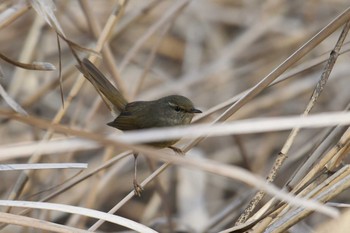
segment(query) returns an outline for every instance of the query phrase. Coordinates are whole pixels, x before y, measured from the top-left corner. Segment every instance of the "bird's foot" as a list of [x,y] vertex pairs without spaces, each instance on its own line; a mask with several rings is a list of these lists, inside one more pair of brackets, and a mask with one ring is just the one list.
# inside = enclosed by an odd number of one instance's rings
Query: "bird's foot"
[[172,146],[168,146],[168,148],[172,149],[175,153],[181,155],[185,155],[184,151],[183,151],[179,148]]
[[134,178],[133,182],[134,190],[134,194],[140,197],[143,190],[143,189]]

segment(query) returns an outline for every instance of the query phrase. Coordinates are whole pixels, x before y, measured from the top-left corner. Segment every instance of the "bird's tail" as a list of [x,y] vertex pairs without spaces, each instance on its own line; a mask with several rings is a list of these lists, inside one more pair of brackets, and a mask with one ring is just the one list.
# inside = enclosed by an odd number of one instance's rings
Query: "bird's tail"
[[84,76],[93,85],[112,112],[116,114],[121,112],[126,107],[127,101],[123,96],[118,89],[114,87],[111,83],[97,67],[91,62],[85,57],[81,63],[81,66],[76,66]]

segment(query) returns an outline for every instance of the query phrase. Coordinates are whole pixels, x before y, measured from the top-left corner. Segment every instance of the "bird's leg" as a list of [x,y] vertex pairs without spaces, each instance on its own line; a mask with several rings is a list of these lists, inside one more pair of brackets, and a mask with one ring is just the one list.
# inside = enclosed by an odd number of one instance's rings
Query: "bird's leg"
[[138,184],[137,179],[137,161],[138,153],[134,152],[133,154],[134,156],[134,176],[133,181],[134,191],[135,195],[140,196],[141,196],[141,192],[143,191],[142,187]]
[[168,146],[168,148],[172,149],[175,153],[181,155],[185,155],[185,154],[180,148],[173,146]]

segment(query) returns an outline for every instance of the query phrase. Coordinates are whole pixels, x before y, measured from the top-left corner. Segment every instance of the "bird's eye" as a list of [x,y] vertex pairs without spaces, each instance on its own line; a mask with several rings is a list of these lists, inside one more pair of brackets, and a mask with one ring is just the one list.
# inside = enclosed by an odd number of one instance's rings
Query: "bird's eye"
[[172,108],[177,112],[183,111],[183,109],[181,107],[174,103],[170,102],[167,103],[170,105],[171,109]]
[[181,110],[182,109],[178,106],[177,106],[174,108],[176,112],[180,112]]

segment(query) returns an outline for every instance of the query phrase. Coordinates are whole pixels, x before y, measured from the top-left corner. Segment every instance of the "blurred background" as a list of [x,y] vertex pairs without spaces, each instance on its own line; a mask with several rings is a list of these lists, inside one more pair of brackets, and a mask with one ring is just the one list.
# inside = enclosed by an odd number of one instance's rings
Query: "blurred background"
[[[129,100],[152,100],[170,94],[179,94],[190,98],[198,109],[211,113],[195,118],[195,122],[211,122],[223,113],[228,106],[235,102],[233,98],[255,85],[302,45],[350,5],[344,0],[247,1],[213,0],[192,1],[148,0],[129,0],[117,25],[112,28],[108,42],[96,63],[103,73],[110,78]],[[220,176],[178,166],[170,166],[154,181],[147,185],[141,197],[134,197],[120,208],[116,214],[136,221],[151,227],[160,232],[217,232],[233,225],[256,190],[239,182]],[[241,119],[294,115],[302,114],[321,75],[324,63],[318,61],[326,60],[341,33],[339,29],[286,72],[286,80],[268,88],[230,117],[229,121]],[[2,0],[0,4],[0,52],[10,58],[22,62],[45,61],[59,67],[59,53],[55,31],[45,21],[26,1]],[[185,155],[194,158],[205,158],[230,165],[237,165],[263,177],[269,172],[290,131],[264,133],[206,138]],[[126,149],[122,148],[113,149],[99,146],[52,151],[44,154],[26,148],[25,145],[37,145],[43,138],[55,140],[67,141],[66,147],[70,147],[69,135],[54,133],[0,115],[0,152],[10,147],[19,148],[12,159],[1,159],[1,163],[27,163],[33,154],[41,154],[40,162],[60,163],[65,162],[88,162],[90,172]],[[90,83],[76,84],[82,78],[75,66],[77,62],[67,44],[61,40],[62,83],[65,112],[59,122],[74,129],[88,131],[97,135],[117,134],[121,132],[105,125],[114,119]],[[21,105],[28,114],[36,118],[52,121],[62,109],[58,69],[51,71],[24,70],[1,60],[0,65],[3,75],[0,79],[0,84],[13,99]],[[131,155],[121,159],[49,201],[95,209],[106,212],[132,191],[133,159]],[[62,0],[53,2],[56,8],[55,15],[67,38],[82,47],[95,49],[102,30],[119,1]],[[339,58],[327,84],[312,113],[343,111],[349,102],[349,54],[345,52]],[[59,188],[61,184],[78,175],[76,170],[59,170],[49,169],[30,173],[28,180],[15,199],[38,201]],[[304,160],[300,149],[310,146],[323,129],[305,129],[300,132],[289,153],[289,157],[276,178],[276,184],[282,187]],[[89,228],[95,220],[65,213],[35,210],[28,216],[84,229]],[[2,171],[0,177],[0,199],[8,199],[20,176],[20,171]],[[293,226],[289,232],[310,232],[327,218],[320,214],[312,214]],[[147,177],[162,163],[148,160],[140,154],[138,170],[139,181]],[[128,232],[125,228],[106,223],[96,231],[107,232]],[[34,229],[9,225],[0,232],[38,232]],[[336,199],[345,203],[349,201],[349,192],[343,192]],[[10,110],[7,103],[0,98],[0,108]],[[94,55],[88,52],[78,51],[80,57]],[[182,140],[177,144],[180,148],[189,141]],[[343,51],[349,47],[346,39]]]

